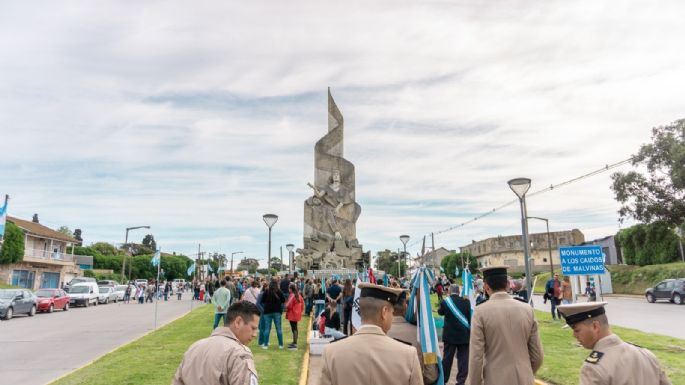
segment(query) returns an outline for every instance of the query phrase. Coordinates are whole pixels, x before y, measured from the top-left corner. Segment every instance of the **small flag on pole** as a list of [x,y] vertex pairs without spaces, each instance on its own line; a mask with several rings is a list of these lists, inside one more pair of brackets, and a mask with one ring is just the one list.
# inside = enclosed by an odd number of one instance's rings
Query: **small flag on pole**
[[157,267],[160,263],[161,257],[161,253],[159,249],[155,252],[155,253],[151,261],[152,266],[153,266]]
[[388,287],[389,285],[389,281],[387,273],[384,274],[383,282],[383,286]]
[[4,237],[7,209],[8,199],[8,195],[6,195],[5,198],[4,204],[0,209],[0,240]]
[[194,261],[191,266],[187,269],[187,274],[188,276],[192,275],[195,271],[196,266]]

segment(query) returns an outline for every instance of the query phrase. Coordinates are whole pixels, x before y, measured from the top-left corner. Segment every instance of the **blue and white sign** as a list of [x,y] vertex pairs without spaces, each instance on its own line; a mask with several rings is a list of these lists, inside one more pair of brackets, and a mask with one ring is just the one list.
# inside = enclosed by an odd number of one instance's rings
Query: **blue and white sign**
[[560,247],[559,251],[562,271],[562,275],[584,275],[605,274],[605,267],[604,265],[605,257],[600,246],[576,246],[574,247]]

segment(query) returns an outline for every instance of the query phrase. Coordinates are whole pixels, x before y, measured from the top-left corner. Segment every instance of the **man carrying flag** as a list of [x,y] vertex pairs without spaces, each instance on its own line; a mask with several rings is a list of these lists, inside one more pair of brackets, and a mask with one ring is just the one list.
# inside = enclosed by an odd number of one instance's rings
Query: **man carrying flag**
[[443,302],[439,304],[438,314],[444,316],[443,343],[443,367],[445,380],[449,379],[452,365],[456,352],[458,369],[456,381],[456,385],[464,385],[468,374],[468,362],[470,330],[470,322],[472,311],[470,302],[459,295],[459,287],[456,283],[450,286],[450,293]]

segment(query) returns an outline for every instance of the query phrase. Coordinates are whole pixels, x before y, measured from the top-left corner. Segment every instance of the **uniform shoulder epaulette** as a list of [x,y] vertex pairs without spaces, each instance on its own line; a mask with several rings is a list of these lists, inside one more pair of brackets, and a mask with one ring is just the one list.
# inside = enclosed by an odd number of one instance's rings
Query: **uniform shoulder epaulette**
[[639,348],[643,349],[645,348],[641,346],[631,342],[627,342],[626,340],[626,344],[627,343],[634,346]]
[[598,363],[604,354],[604,353],[596,351],[592,351],[592,352],[585,360],[586,362],[594,364]]
[[330,343],[334,343],[345,339],[349,337],[348,336],[344,336],[344,337],[339,338],[329,342]]
[[392,338],[395,340],[404,344],[408,345],[413,346],[412,344],[403,340],[396,338]]
[[517,300],[524,303],[528,303],[527,302],[525,299],[518,297],[513,297],[513,299]]

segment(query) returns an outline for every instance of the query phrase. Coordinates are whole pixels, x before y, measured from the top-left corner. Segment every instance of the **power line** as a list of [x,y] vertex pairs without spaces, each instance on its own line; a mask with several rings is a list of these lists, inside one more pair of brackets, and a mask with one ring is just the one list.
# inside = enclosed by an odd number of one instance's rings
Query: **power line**
[[[527,194],[527,197],[532,197],[582,180],[605,172],[614,168],[619,167],[632,161],[633,157],[612,164],[608,164],[601,168],[575,178],[556,184],[557,185],[551,184],[549,187]],[[509,206],[518,202],[518,199],[514,199],[475,217],[467,221],[461,223],[433,233],[434,235],[438,235],[458,229],[475,222],[483,218],[493,214]],[[409,246],[415,245],[422,241],[423,237],[420,237],[410,244]],[[429,236],[430,234],[424,235]]]

